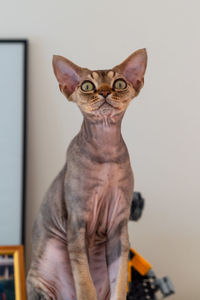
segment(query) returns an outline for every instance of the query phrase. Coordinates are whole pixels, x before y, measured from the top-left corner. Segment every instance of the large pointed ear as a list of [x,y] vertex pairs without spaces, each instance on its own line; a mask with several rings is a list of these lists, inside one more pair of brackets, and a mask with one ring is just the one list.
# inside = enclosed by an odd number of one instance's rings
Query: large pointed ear
[[132,83],[133,86],[137,93],[139,92],[143,85],[144,81],[144,76],[147,64],[147,54],[146,49],[140,49],[135,52],[129,56],[126,60],[119,65],[114,68],[115,71],[124,75],[127,80]]
[[54,55],[53,58],[53,67],[55,75],[58,81],[61,92],[68,98],[69,98],[71,94],[72,94],[79,83],[80,82],[81,68],[73,63],[67,59],[61,56]]

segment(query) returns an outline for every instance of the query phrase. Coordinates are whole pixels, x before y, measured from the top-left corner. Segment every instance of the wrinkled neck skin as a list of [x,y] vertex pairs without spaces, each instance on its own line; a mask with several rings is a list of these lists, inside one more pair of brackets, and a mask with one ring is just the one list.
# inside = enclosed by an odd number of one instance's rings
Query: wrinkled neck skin
[[91,120],[86,117],[85,116],[82,124],[81,131],[81,132],[84,138],[89,142],[94,144],[94,146],[98,147],[101,145],[113,146],[113,147],[120,142],[122,137],[121,134],[121,125],[122,119],[118,120],[114,122],[108,117],[103,118],[105,119],[95,121]]
[[122,120],[124,113],[121,113],[114,117],[108,115],[104,115],[103,118],[92,118],[88,115],[84,115],[82,126],[78,136],[79,142],[83,147],[84,144],[84,149],[88,151],[88,155],[93,154],[100,159],[105,159],[105,161],[111,160],[121,154],[121,151],[126,149],[121,133],[121,126]]

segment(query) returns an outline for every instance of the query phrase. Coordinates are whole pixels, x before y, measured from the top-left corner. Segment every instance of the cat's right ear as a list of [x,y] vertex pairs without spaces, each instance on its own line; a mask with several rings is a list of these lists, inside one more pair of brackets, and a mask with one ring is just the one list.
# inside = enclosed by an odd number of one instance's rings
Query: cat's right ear
[[61,92],[71,101],[70,97],[79,83],[80,82],[81,68],[62,56],[54,55],[53,58],[53,67],[55,75],[58,81]]
[[146,49],[141,49],[136,51],[132,54],[123,62],[119,65],[114,68],[114,70],[124,75],[127,79],[132,85],[137,93],[138,94],[143,85],[144,81],[144,76],[147,64],[147,54]]

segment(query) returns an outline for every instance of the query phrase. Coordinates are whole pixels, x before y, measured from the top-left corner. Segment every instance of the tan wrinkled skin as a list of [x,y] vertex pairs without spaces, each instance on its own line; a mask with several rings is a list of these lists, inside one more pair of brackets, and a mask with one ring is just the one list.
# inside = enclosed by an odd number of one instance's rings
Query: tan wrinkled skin
[[[61,92],[71,101],[77,103],[83,115],[83,123],[80,131],[70,144],[67,151],[66,164],[54,181],[46,194],[33,229],[32,240],[33,247],[32,256],[32,261],[27,280],[28,299],[91,300],[126,300],[127,268],[129,245],[127,226],[129,216],[131,199],[133,192],[133,174],[130,164],[128,151],[121,134],[121,122],[124,114],[131,100],[136,96],[143,85],[143,81],[147,60],[146,50],[142,49],[137,51],[121,64],[111,70],[93,71],[79,67],[63,57],[55,56],[53,62],[54,71],[58,81]],[[82,90],[82,83],[88,79],[96,89],[88,92]],[[124,89],[115,90],[114,83],[118,78],[125,81],[127,85]]]

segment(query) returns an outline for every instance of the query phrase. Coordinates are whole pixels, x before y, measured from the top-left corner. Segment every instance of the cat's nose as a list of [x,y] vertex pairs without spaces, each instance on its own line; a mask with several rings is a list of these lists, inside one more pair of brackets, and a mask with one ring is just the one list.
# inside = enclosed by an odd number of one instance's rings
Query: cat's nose
[[108,90],[103,90],[99,91],[99,94],[103,96],[105,99],[110,93],[110,91]]

